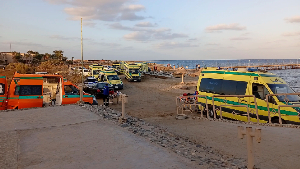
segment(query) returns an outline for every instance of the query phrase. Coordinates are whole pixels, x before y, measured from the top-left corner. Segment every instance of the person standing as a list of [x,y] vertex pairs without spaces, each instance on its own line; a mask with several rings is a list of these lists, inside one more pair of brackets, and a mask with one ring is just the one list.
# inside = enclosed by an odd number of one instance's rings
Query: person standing
[[108,106],[109,106],[109,88],[107,83],[104,87],[103,94],[103,105]]

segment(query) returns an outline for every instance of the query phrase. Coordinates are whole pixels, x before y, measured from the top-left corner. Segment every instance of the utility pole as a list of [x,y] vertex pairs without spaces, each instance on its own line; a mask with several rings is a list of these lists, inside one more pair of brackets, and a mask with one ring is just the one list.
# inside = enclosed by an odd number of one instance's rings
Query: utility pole
[[83,103],[83,44],[82,29],[82,17],[81,19],[81,55],[82,69],[82,81],[80,89],[80,102]]

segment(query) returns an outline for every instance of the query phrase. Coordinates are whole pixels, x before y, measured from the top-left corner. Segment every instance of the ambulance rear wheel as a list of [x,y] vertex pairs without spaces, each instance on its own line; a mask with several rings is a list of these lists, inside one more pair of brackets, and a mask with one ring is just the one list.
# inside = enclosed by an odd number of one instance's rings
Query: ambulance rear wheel
[[[275,117],[271,119],[272,124],[273,123],[275,123],[279,124],[279,118],[277,117]],[[282,119],[282,124],[287,124],[285,120]]]

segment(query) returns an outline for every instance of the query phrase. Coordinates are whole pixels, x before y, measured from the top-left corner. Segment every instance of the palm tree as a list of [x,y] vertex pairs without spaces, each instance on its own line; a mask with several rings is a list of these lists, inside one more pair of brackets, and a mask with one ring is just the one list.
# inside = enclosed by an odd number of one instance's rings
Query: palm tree
[[62,60],[63,58],[63,51],[61,50],[57,50],[53,51],[53,52],[57,59]]
[[27,51],[27,54],[26,52],[24,56],[25,58],[27,64],[29,60],[30,56],[31,58],[31,53],[30,55]]
[[13,57],[13,58],[15,61],[16,62],[22,62],[22,58],[21,57],[20,52],[13,51],[12,53]]
[[45,53],[44,55],[44,59],[45,61],[50,59],[51,55],[49,53]]

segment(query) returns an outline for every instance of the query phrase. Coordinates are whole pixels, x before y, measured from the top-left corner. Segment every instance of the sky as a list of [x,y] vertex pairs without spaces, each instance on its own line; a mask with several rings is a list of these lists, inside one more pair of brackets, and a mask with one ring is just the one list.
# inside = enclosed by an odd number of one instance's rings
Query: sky
[[227,59],[300,59],[300,0],[253,0],[249,1],[233,0],[0,0],[0,52],[7,52],[11,50],[23,53],[29,50],[37,51],[41,53],[51,53],[55,50],[63,50],[67,58],[81,59],[81,17],[83,21],[83,59],[133,60],[204,60]]

